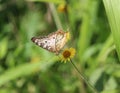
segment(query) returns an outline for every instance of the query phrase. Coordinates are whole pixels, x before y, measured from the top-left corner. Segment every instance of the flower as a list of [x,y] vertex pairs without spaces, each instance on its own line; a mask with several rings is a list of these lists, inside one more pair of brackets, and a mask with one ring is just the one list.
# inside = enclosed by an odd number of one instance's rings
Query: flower
[[67,61],[68,61],[72,58],[74,57],[76,50],[73,48],[69,48],[65,49],[62,53],[62,61],[66,62]]
[[57,9],[59,12],[66,12],[67,10],[67,5],[63,3],[64,4],[60,4]]

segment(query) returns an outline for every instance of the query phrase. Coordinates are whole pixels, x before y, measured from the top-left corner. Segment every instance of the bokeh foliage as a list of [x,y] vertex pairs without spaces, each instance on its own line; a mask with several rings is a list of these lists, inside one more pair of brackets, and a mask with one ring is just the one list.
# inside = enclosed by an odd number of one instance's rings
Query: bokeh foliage
[[[86,85],[84,81],[80,79],[78,74],[70,63],[68,62],[65,64],[60,61],[59,57],[35,45],[31,41],[31,37],[36,36],[42,35],[46,35],[57,30],[58,29],[62,28],[65,30],[69,29],[71,35],[71,39],[65,47],[73,47],[77,50],[76,55],[73,61],[75,63],[82,73],[84,73],[93,86],[101,93],[120,93],[120,65],[114,43],[116,39],[113,39],[109,24],[104,7],[102,0],[65,0],[67,1],[61,0],[32,0],[28,1],[18,0],[1,0],[0,3],[0,93],[93,93],[90,88]],[[67,10],[63,11],[59,11],[58,7],[63,4],[63,5],[66,3]],[[119,42],[116,44],[120,45]],[[115,6],[113,3],[113,7]]]

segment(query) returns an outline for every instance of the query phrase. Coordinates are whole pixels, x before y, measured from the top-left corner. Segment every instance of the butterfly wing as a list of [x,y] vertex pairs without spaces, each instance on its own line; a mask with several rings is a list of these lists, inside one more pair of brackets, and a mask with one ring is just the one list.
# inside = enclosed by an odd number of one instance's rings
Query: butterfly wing
[[67,41],[67,33],[69,32],[63,32],[62,30],[58,30],[58,32],[56,32],[56,38],[55,43],[56,51],[58,52],[63,48]]
[[31,40],[37,45],[51,52],[56,52],[55,47],[55,40],[56,36],[53,34],[48,35],[50,36],[42,37],[33,37]]
[[52,33],[45,37],[34,37],[31,39],[34,43],[43,48],[51,52],[53,52],[57,54],[58,54],[61,49],[63,48],[67,41],[67,33],[69,32],[63,32],[62,30],[58,30],[58,31]]

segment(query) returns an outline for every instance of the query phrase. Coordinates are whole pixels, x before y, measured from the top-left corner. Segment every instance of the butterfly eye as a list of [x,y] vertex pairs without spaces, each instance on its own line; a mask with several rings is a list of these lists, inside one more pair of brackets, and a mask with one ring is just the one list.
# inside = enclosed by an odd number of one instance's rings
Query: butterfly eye
[[47,43],[47,41],[44,42]]

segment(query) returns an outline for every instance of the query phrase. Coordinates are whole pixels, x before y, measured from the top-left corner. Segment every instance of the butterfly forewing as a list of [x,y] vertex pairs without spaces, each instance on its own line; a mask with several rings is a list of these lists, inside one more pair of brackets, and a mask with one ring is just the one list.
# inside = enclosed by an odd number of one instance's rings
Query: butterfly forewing
[[40,37],[34,37],[33,36],[32,41],[38,45],[39,46],[51,52],[56,52],[55,49],[55,37],[51,35],[50,37],[38,38]]

